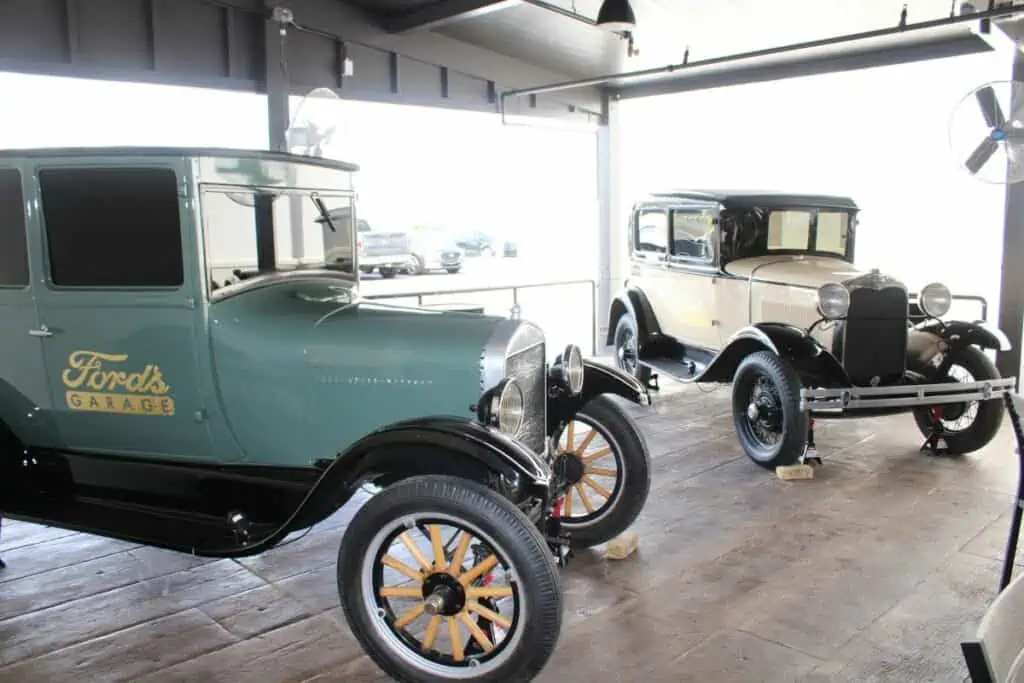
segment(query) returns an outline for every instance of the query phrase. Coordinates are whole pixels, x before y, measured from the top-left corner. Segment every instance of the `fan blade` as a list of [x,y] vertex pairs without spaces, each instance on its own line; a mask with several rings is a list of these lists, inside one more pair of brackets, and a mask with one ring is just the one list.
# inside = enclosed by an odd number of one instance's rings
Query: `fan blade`
[[976,148],[965,162],[965,166],[972,174],[976,174],[989,160],[998,148],[998,143],[987,136]]
[[986,122],[990,128],[1000,128],[1005,125],[1006,121],[999,105],[994,89],[990,86],[985,86],[977,90],[975,94]]

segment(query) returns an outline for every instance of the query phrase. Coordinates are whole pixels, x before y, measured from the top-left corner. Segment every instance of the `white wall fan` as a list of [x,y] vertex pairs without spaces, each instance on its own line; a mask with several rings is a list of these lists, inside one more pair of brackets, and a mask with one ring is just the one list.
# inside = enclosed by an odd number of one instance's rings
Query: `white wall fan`
[[[992,184],[1011,184],[1024,181],[1024,81],[994,81],[982,85],[966,95],[954,110],[949,123],[949,138],[952,154],[957,163],[976,179]],[[1016,102],[1016,108],[1011,107],[1011,102]]]

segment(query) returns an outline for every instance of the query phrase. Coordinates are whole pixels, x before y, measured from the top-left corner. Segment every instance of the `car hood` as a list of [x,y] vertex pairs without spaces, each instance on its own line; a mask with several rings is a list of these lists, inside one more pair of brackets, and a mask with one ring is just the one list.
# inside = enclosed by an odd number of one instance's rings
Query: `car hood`
[[[330,458],[370,432],[405,419],[429,416],[469,417],[481,394],[481,362],[483,351],[504,318],[468,313],[431,311],[350,297],[351,285],[340,279],[312,278],[254,287],[214,303],[210,310],[212,346],[219,392],[234,432],[247,435],[242,447],[251,462],[281,462],[282,453],[294,453],[295,465]],[[289,432],[283,425],[300,425],[301,430]]]
[[840,258],[808,255],[768,255],[766,256],[742,259],[726,264],[725,271],[732,276],[776,283],[816,288],[828,282],[844,282],[867,273]]

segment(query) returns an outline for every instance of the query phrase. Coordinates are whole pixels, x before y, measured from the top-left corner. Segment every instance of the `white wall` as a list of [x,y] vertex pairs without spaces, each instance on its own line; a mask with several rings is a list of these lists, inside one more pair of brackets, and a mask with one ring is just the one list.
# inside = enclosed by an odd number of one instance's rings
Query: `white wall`
[[[656,187],[750,188],[851,195],[862,207],[856,262],[900,276],[912,289],[936,280],[946,282],[955,293],[980,294],[990,301],[990,320],[997,321],[1005,187],[980,182],[961,169],[951,153],[948,128],[955,107],[968,92],[984,82],[1007,79],[1011,66],[1005,57],[989,54],[621,102],[622,200],[627,207],[636,195]],[[973,142],[979,128],[963,129]]]

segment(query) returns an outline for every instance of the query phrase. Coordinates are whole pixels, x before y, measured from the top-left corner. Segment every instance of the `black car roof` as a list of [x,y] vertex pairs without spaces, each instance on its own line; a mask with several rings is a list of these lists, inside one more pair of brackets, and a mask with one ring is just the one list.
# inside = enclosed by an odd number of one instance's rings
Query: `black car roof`
[[358,165],[330,159],[266,150],[219,148],[192,147],[114,146],[112,147],[75,147],[12,149],[0,149],[0,159],[11,158],[106,157],[132,156],[187,157],[220,157],[267,160],[317,165],[348,172],[358,171]]
[[650,192],[647,201],[681,200],[704,201],[716,202],[730,208],[742,208],[758,206],[767,209],[779,207],[803,206],[855,210],[859,208],[852,198],[842,196],[815,194],[799,194],[776,191],[741,190],[694,190],[679,189]]

